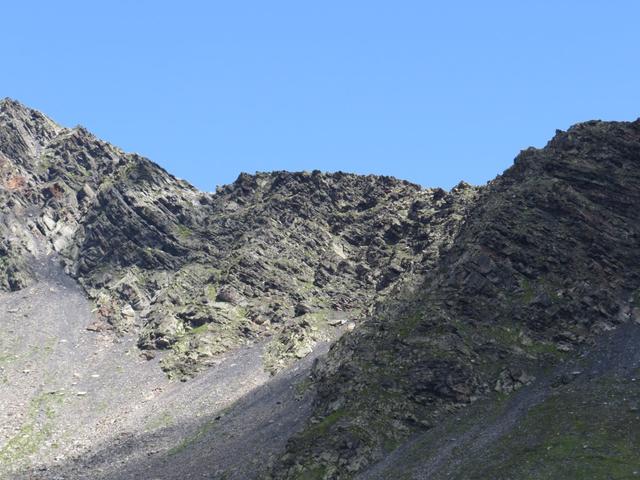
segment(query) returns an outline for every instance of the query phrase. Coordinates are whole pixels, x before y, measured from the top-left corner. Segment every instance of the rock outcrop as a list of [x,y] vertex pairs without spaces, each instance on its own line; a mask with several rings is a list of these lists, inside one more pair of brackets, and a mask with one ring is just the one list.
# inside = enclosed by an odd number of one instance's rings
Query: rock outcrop
[[[482,188],[461,183],[450,191],[426,188],[389,177],[314,172],[241,174],[235,182],[212,193],[201,192],[144,158],[123,152],[80,128],[62,128],[40,113],[7,99],[0,102],[0,290],[21,290],[37,278],[36,260],[41,253],[54,252],[94,305],[97,318],[85,328],[117,335],[133,335],[145,358],[161,357],[160,364],[171,378],[186,379],[219,360],[221,354],[242,345],[264,343],[263,366],[274,373],[311,353],[315,344],[339,338],[324,358],[316,362],[305,395],[314,394],[312,415],[269,468],[270,479],[349,479],[361,473],[411,438],[443,430],[459,412],[470,411],[481,402],[492,406],[533,386],[559,365],[588,357],[593,345],[611,331],[640,322],[640,122],[587,122],[557,133],[545,148],[522,151],[511,168]],[[573,398],[588,391],[588,382],[576,381],[571,371],[541,384]],[[627,372],[614,382],[618,403],[626,405]],[[635,353],[609,361],[618,372],[626,358],[636,358]],[[505,454],[499,442],[493,445],[496,458]],[[553,395],[538,395],[542,406]],[[530,426],[541,439],[549,434]],[[610,345],[630,345],[619,338]],[[596,398],[607,397],[603,387]],[[481,471],[497,471],[494,464]]]
[[[241,174],[233,184],[219,188],[214,194],[200,192],[149,161],[134,154],[127,154],[101,141],[82,128],[66,129],[12,100],[2,102],[1,150],[4,161],[3,173],[6,217],[23,231],[45,239],[41,244],[60,253],[68,272],[79,281],[94,302],[101,318],[90,329],[139,333],[139,347],[146,350],[171,350],[162,362],[169,375],[188,376],[226,350],[245,343],[271,338],[266,363],[273,372],[306,353],[315,342],[335,336],[335,319],[357,321],[366,316],[375,300],[386,296],[403,277],[419,275],[436,265],[440,251],[451,243],[467,210],[478,196],[478,188],[462,183],[450,192],[425,188],[389,177],[314,172]],[[28,245],[5,234],[4,288],[20,288],[29,282],[28,266],[17,261],[28,257]]]
[[289,450],[275,471],[275,478],[304,478],[312,472],[319,478],[348,478],[402,443],[410,434],[432,428],[455,411],[495,392],[507,395],[533,381],[538,373],[570,356],[572,352],[618,326],[639,316],[640,260],[640,120],[633,123],[588,122],[557,133],[545,148],[524,150],[516,159],[514,166],[483,189],[450,248],[441,254],[438,263],[414,289],[384,300],[357,330],[343,337],[314,371],[318,389],[315,413],[306,429],[290,441]]

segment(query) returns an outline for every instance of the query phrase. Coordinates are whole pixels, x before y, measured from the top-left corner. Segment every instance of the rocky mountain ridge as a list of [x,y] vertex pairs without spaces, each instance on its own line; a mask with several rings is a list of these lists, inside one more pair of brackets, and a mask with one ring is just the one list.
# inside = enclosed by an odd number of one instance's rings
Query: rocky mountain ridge
[[[275,478],[300,478],[312,471],[320,478],[348,478],[402,443],[410,435],[432,429],[462,407],[493,395],[508,395],[533,382],[545,371],[562,362],[619,325],[640,320],[639,214],[640,196],[640,121],[629,123],[588,122],[557,133],[545,148],[523,150],[512,167],[485,188],[449,249],[419,287],[384,302],[352,335],[342,337],[315,371],[318,392],[314,417],[305,429],[291,440],[287,456],[276,470]],[[599,433],[615,437],[614,430]],[[592,467],[600,469],[602,465],[594,460]]]
[[[310,378],[300,381],[305,372],[275,377],[280,398],[305,398],[304,415],[295,409],[295,430],[278,430],[278,445],[289,439],[285,449],[255,471],[270,479],[431,478],[479,478],[476,472],[507,478],[599,478],[614,470],[624,479],[640,470],[640,452],[614,439],[621,425],[590,404],[576,424],[562,422],[564,430],[550,439],[554,426],[540,423],[544,417],[559,419],[580,409],[587,396],[624,407],[617,415],[630,425],[639,420],[630,406],[639,393],[630,385],[640,368],[635,350],[619,356],[615,348],[634,348],[614,332],[636,339],[640,313],[640,122],[586,122],[558,132],[545,148],[522,150],[509,170],[481,188],[462,183],[450,191],[425,188],[389,177],[317,172],[241,174],[235,182],[212,193],[200,192],[139,155],[124,153],[81,128],[62,128],[40,113],[7,98],[0,103],[0,289],[18,292],[40,281],[43,259],[57,259],[94,306],[84,328],[113,340],[134,338],[138,355],[160,366],[170,378],[183,380],[236,366],[223,364],[225,353],[261,351],[262,367],[273,374],[295,370],[305,357],[317,355],[318,348],[335,341],[327,354],[314,362]],[[140,471],[170,463],[176,476],[175,454],[185,455],[182,448],[172,447],[157,464],[139,460],[100,479],[138,478]],[[493,465],[475,453],[459,463],[444,460],[486,431]],[[188,446],[220,445],[208,420],[189,437]],[[448,453],[434,444],[437,435],[456,431],[462,440],[446,442]],[[501,444],[508,438],[528,463],[523,467]],[[544,442],[557,444],[561,435],[565,455],[548,456]],[[183,457],[193,471],[180,472],[180,476],[205,474],[194,463],[197,453]],[[246,467],[232,468],[213,478],[240,478]],[[591,444],[588,460],[566,445]],[[91,456],[67,470],[77,473],[92,463]],[[512,422],[495,421],[487,412],[501,412]],[[242,422],[242,413],[230,407],[236,422]],[[579,376],[589,370],[595,386]],[[265,381],[261,371],[246,374]],[[116,452],[128,451],[115,440]],[[97,457],[111,458],[108,448]],[[634,432],[624,430],[628,444]]]
[[[200,192],[138,155],[127,154],[101,141],[82,128],[64,129],[42,115],[7,99],[0,108],[2,124],[3,179],[7,228],[21,229],[21,241],[6,240],[8,258],[24,259],[24,254],[10,255],[13,250],[24,253],[35,248],[32,236],[44,237],[44,245],[62,255],[68,272],[83,285],[101,317],[91,328],[139,332],[139,347],[148,351],[170,349],[164,367],[172,375],[187,376],[231,347],[273,336],[269,365],[275,371],[287,362],[287,358],[303,357],[334,326],[357,320],[405,274],[419,274],[435,262],[441,249],[451,241],[466,210],[477,195],[477,189],[463,183],[450,192],[425,188],[388,177],[337,174],[276,172],[252,175],[241,174],[234,184],[222,187],[212,194]],[[9,262],[4,272],[4,287],[19,288],[29,283],[29,271],[18,260]],[[16,221],[21,212],[29,212],[26,221]]]

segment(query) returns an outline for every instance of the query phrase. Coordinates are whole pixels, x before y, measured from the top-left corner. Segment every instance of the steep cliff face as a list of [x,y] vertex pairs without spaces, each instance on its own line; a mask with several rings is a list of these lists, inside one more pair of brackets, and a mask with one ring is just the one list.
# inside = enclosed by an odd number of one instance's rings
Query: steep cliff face
[[59,132],[60,128],[38,112],[23,109],[18,103],[4,99],[0,105],[0,174],[3,187],[0,191],[0,199],[2,211],[2,220],[0,224],[0,288],[17,291],[30,283],[29,269],[25,261],[26,254],[35,247],[30,240],[29,231],[18,217],[28,216],[28,208],[31,204],[30,198],[41,195],[36,186],[38,182],[29,172],[38,172],[35,160],[45,144]]
[[545,148],[522,151],[511,168],[484,188],[451,247],[440,256],[439,263],[420,286],[401,296],[384,300],[362,327],[341,339],[314,371],[318,389],[315,414],[307,428],[290,442],[288,453],[276,471],[276,478],[304,478],[312,472],[320,478],[348,478],[398,445],[411,433],[425,431],[445,421],[452,412],[497,392],[506,395],[532,382],[549,367],[572,356],[574,351],[620,324],[640,319],[639,289],[640,285],[640,222],[640,122],[620,123],[589,122],[572,127],[568,132],[559,132]]

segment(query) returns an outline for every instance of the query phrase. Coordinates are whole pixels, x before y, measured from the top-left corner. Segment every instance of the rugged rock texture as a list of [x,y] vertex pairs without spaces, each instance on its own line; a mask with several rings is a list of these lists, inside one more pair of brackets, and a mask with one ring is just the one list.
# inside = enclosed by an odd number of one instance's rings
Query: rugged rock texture
[[[212,193],[199,192],[150,161],[102,142],[80,127],[67,129],[10,99],[0,102],[0,290],[21,290],[37,281],[43,253],[54,252],[93,303],[96,319],[87,328],[111,339],[136,337],[137,352],[158,362],[171,378],[186,379],[205,367],[221,362],[223,352],[251,344],[266,369],[274,373],[312,353],[313,347],[344,334],[314,367],[312,378],[296,385],[305,398],[305,413],[296,410],[294,427],[279,429],[278,445],[303,424],[264,475],[273,479],[397,478],[401,474],[409,478],[606,478],[612,467],[622,479],[634,474],[636,450],[618,445],[615,452],[602,446],[618,430],[630,443],[636,434],[619,419],[598,412],[597,404],[609,401],[630,410],[625,422],[637,421],[635,378],[640,367],[634,344],[640,319],[640,123],[587,122],[558,133],[545,148],[523,150],[509,170],[482,188],[461,183],[450,191],[427,189],[389,177],[314,172],[241,174],[235,182]],[[599,439],[591,469],[571,468],[543,449],[558,438],[539,419],[544,417],[562,425],[570,446],[586,436]],[[199,426],[195,419],[188,446],[213,437],[211,420]],[[170,447],[157,462],[123,465],[134,477],[151,465],[172,464]],[[300,373],[276,381],[290,407],[296,401],[284,379],[305,376]],[[472,453],[463,461],[445,465],[453,450],[470,447]],[[91,456],[68,468],[75,473],[91,467]],[[251,407],[263,425],[271,425],[262,408]],[[583,402],[578,425],[566,423]],[[240,469],[228,461],[231,478],[241,478]],[[460,431],[462,440],[435,443]],[[233,410],[234,430],[242,421],[241,411]],[[510,425],[491,423],[503,412]],[[129,451],[126,445],[115,441],[112,451]],[[132,444],[147,445],[145,435],[138,435]],[[489,463],[483,460],[478,444],[486,447]],[[129,458],[146,458],[143,448]],[[614,353],[620,348],[634,350],[622,356]],[[103,478],[121,478],[116,470]],[[506,451],[510,441],[519,453]],[[235,371],[235,362],[220,370]]]
[[[31,277],[25,258],[35,247],[32,242],[30,232],[35,226],[31,218],[33,214],[30,209],[34,197],[44,197],[38,190],[40,178],[34,179],[40,173],[35,159],[40,155],[44,144],[57,135],[60,128],[40,113],[26,109],[15,102],[5,99],[0,105],[0,178],[2,186],[0,197],[2,216],[0,220],[0,287],[7,290],[19,290],[29,284]],[[30,219],[24,222],[24,217]]]
[[234,184],[219,188],[215,194],[199,192],[138,155],[126,154],[93,136],[81,127],[65,130],[42,115],[8,99],[0,106],[3,120],[0,128],[6,217],[8,224],[3,246],[3,286],[17,289],[29,283],[28,267],[21,263],[29,250],[29,243],[9,234],[12,228],[46,237],[46,245],[63,255],[69,272],[83,285],[102,319],[90,327],[96,330],[111,329],[118,333],[139,332],[139,347],[146,350],[169,349],[173,352],[162,360],[169,375],[188,376],[231,347],[268,337],[273,339],[265,362],[275,372],[291,359],[304,357],[316,341],[332,337],[340,325],[359,320],[377,299],[384,297],[404,274],[417,275],[433,267],[441,250],[452,241],[467,208],[477,196],[477,188],[462,183],[449,193],[439,189],[427,189],[388,177],[337,174],[279,172],[251,175],[241,174]]
[[288,452],[274,471],[277,478],[348,478],[388,452],[411,433],[427,429],[445,420],[450,413],[496,391],[507,395],[534,380],[539,373],[619,324],[640,318],[639,290],[640,200],[640,121],[632,123],[588,122],[558,133],[544,149],[529,149],[520,153],[513,166],[484,189],[452,245],[420,286],[398,298],[386,299],[360,328],[340,340],[314,372],[318,388],[315,413],[306,429],[290,441]]

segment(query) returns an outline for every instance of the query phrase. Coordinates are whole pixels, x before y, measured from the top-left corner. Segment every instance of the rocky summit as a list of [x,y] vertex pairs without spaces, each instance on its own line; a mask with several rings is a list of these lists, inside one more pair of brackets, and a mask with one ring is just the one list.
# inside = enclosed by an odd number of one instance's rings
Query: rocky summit
[[640,467],[640,122],[586,122],[558,132],[545,148],[522,150],[510,169],[480,188],[461,182],[454,189],[426,188],[390,177],[318,172],[241,173],[233,184],[202,193],[142,156],[123,152],[80,127],[66,128],[11,99],[0,101],[0,478],[83,479],[389,479],[636,478]]

